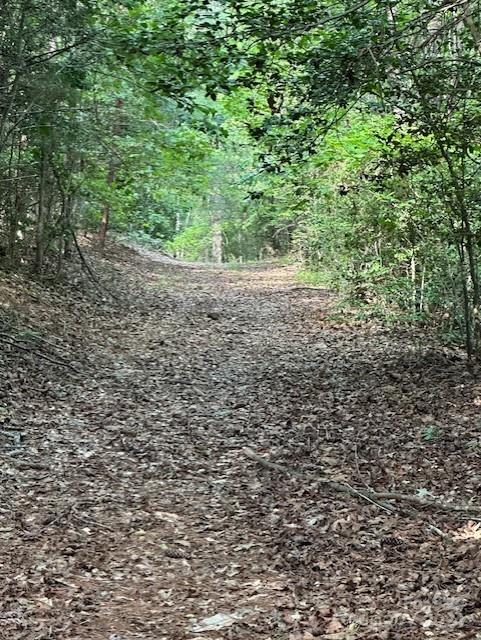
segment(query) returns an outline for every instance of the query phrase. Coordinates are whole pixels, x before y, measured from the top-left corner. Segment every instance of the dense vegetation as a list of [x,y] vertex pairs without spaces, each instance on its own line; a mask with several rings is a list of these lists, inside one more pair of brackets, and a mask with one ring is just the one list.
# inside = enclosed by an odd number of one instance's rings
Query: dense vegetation
[[95,230],[102,248],[109,228],[160,245],[178,256],[193,260],[238,261],[293,254],[330,286],[338,286],[372,312],[437,324],[454,339],[464,339],[471,355],[481,350],[481,293],[479,259],[481,236],[481,202],[479,189],[481,117],[481,29],[478,0],[362,0],[357,3],[328,0],[123,0],[4,0],[0,17],[0,248],[5,269],[30,268],[39,276],[61,271],[64,262],[76,249],[79,230]]

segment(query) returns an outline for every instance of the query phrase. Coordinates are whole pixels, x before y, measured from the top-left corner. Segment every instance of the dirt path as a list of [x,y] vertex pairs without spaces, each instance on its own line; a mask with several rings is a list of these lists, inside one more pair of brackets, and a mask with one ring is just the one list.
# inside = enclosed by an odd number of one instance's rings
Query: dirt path
[[[108,313],[79,303],[78,324],[87,366],[80,375],[43,374],[44,384],[27,401],[25,392],[12,393],[5,408],[8,431],[3,450],[3,521],[0,526],[1,576],[0,637],[30,640],[153,640],[223,638],[309,640],[315,637],[344,639],[474,637],[481,615],[481,582],[472,569],[478,566],[479,548],[475,529],[461,529],[467,539],[452,546],[430,530],[428,517],[393,516],[350,498],[325,495],[315,483],[287,480],[258,469],[241,452],[245,445],[297,468],[316,468],[336,480],[448,497],[474,498],[481,488],[477,382],[467,375],[462,358],[402,333],[342,325],[325,318],[331,301],[327,292],[297,288],[291,267],[227,271],[184,267],[123,251],[110,260],[136,300],[135,305]],[[219,614],[238,614],[228,627],[221,615],[202,627],[202,620]],[[435,525],[451,532],[464,524],[436,520]],[[62,322],[59,310],[53,326]]]

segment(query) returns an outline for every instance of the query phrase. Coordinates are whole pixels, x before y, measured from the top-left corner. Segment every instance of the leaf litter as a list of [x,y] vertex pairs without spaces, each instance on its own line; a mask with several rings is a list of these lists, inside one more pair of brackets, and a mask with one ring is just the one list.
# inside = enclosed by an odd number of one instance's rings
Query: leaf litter
[[[142,254],[114,245],[104,258],[88,252],[97,272],[123,302],[115,302],[89,287],[84,274],[71,271],[69,282],[46,287],[4,276],[1,281],[3,331],[35,343],[31,353],[19,350],[7,339],[1,354],[0,443],[2,490],[0,533],[0,638],[19,640],[155,640],[205,638],[304,640],[319,638],[364,640],[481,637],[480,533],[477,520],[422,509],[386,511],[352,496],[333,493],[312,477],[316,474],[355,487],[433,497],[452,503],[478,502],[481,489],[480,374],[468,371],[463,355],[440,346],[431,336],[398,328],[388,329],[329,315],[333,300],[328,292],[296,287],[293,267],[265,266],[232,271],[176,263],[154,253]],[[274,462],[305,473],[307,478],[282,476],[243,455],[246,447]],[[35,357],[39,348],[49,359]]]

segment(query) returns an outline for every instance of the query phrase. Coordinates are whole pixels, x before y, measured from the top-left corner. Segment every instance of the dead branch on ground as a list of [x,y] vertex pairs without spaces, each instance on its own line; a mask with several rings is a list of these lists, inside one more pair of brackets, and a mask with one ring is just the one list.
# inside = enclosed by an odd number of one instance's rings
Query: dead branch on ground
[[65,367],[79,374],[79,370],[68,362],[63,360],[55,359],[30,346],[25,346],[25,339],[18,340],[13,336],[6,334],[0,334],[0,341],[19,351],[28,353],[34,356],[44,360],[54,365],[58,366]]
[[333,491],[342,493],[366,500],[384,510],[394,512],[395,508],[392,502],[406,502],[417,507],[450,513],[481,515],[481,507],[468,504],[453,504],[437,500],[425,499],[418,496],[391,491],[378,492],[370,489],[358,489],[346,483],[342,483],[309,473],[300,472],[283,465],[269,461],[246,446],[243,451],[246,456],[265,467],[283,474],[317,482]]

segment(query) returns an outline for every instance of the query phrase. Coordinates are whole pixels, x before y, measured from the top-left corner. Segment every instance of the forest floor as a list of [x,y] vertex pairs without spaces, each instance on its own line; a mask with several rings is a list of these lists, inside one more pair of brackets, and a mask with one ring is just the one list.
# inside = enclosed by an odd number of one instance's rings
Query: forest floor
[[481,637],[481,531],[479,525],[451,514],[418,510],[388,512],[364,500],[334,492],[310,478],[289,477],[259,466],[245,455],[245,447],[300,472],[316,474],[361,488],[389,489],[456,502],[476,500],[481,490],[481,383],[467,371],[464,358],[422,334],[344,321],[332,312],[333,298],[327,291],[298,287],[293,267],[270,266],[225,270],[175,264],[156,255],[113,246],[105,259],[93,258],[97,273],[115,295],[85,285],[85,276],[48,288],[12,277],[0,278],[2,333],[0,420],[0,638],[31,640],[208,640],[220,639],[269,640],[356,640]]

